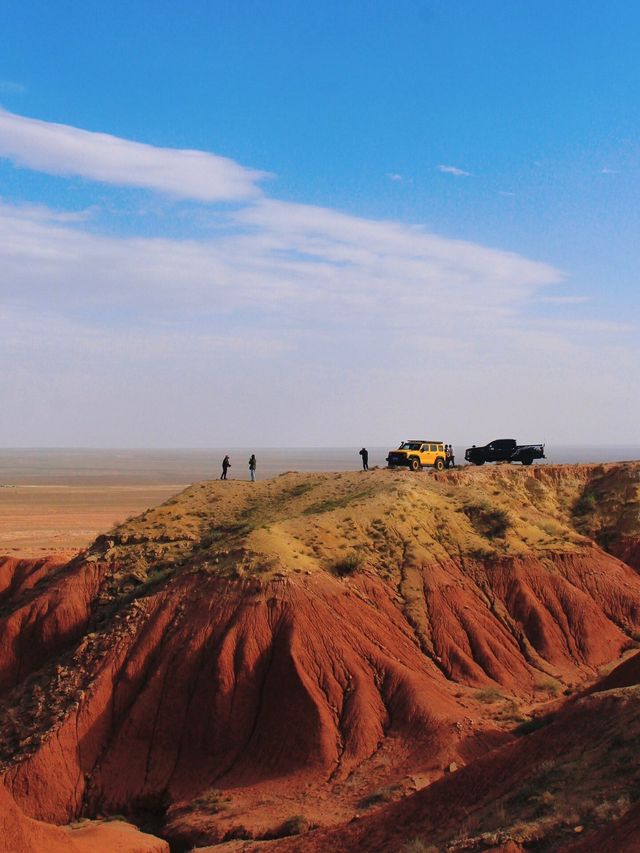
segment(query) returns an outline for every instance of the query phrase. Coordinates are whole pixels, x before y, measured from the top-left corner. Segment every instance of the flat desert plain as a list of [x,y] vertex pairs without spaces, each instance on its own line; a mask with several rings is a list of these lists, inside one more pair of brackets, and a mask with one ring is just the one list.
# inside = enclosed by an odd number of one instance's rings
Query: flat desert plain
[[143,485],[16,485],[0,487],[0,555],[20,557],[37,557],[47,554],[64,556],[73,554],[90,544],[96,536],[128,518],[164,501],[184,488],[181,484]]

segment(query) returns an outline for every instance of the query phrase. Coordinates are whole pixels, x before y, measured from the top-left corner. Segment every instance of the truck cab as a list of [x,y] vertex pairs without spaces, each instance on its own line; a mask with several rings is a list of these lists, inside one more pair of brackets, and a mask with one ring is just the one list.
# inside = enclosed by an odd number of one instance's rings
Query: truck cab
[[396,450],[390,451],[386,459],[389,468],[402,467],[407,467],[411,470],[417,471],[424,467],[432,467],[438,470],[443,470],[445,463],[445,457],[444,442],[437,440],[408,440],[402,442]]

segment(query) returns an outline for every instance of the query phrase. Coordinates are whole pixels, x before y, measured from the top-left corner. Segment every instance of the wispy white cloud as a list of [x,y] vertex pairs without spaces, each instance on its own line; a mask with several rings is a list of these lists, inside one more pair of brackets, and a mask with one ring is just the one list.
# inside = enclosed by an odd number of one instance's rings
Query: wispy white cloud
[[609,174],[609,175],[613,174],[617,174],[617,170],[609,168],[610,167],[604,167],[600,170],[602,175],[603,174]]
[[502,196],[509,197],[513,197],[517,194],[511,191],[498,191],[498,194]]
[[404,179],[402,175],[397,173],[388,173],[387,176],[388,179],[395,182],[402,182]]
[[[24,130],[23,120],[0,112],[0,143],[13,149],[22,138],[27,152],[11,156],[28,158],[33,167],[53,172],[72,158],[73,173],[93,178],[107,170],[110,180],[177,194],[175,182],[186,181],[179,195],[205,201],[232,198],[240,202],[229,209],[181,205],[180,216],[196,216],[198,238],[116,236],[98,228],[108,213],[54,211],[43,205],[0,204],[0,363],[13,366],[0,374],[0,386],[6,409],[16,408],[11,423],[57,425],[62,440],[131,440],[127,421],[135,414],[142,444],[153,434],[164,445],[203,440],[207,421],[229,423],[235,442],[254,441],[255,410],[274,427],[262,441],[345,441],[344,430],[376,425],[378,439],[401,420],[445,432],[451,422],[468,423],[470,408],[491,437],[494,421],[534,425],[555,417],[559,430],[567,429],[567,408],[555,405],[572,390],[571,412],[595,406],[592,377],[598,371],[601,387],[625,400],[634,397],[622,386],[638,373],[605,366],[638,363],[637,337],[630,325],[568,317],[560,308],[586,299],[555,292],[566,276],[556,267],[510,252],[432,234],[422,226],[364,219],[329,208],[272,200],[257,191],[260,174],[231,163],[232,171],[205,188],[206,168],[187,169],[177,152],[38,122]],[[14,441],[38,442],[36,426],[28,436],[21,428]],[[425,368],[424,393],[416,393],[416,371]],[[173,422],[167,415],[167,394],[175,401]],[[79,416],[86,424],[86,433],[73,432]],[[149,166],[132,174],[138,156]],[[327,401],[332,401],[331,426],[326,424]],[[615,351],[617,361],[602,356]]]
[[[458,306],[457,314],[476,330],[495,310],[507,316],[535,294],[563,278],[557,269],[510,253],[432,235],[422,228],[362,219],[328,209],[263,199],[228,216],[226,229],[208,239],[113,238],[82,228],[82,218],[66,220],[53,211],[47,219],[46,208],[0,205],[0,262],[4,270],[0,290],[5,299],[68,310],[92,312],[106,304],[161,317],[204,317],[252,308],[267,316],[289,317],[295,324],[344,326],[365,311],[371,322],[393,335],[423,323],[418,311],[427,310],[441,329],[460,333],[448,307],[453,299]],[[391,302],[397,310],[389,313]]]
[[460,168],[452,165],[439,164],[437,167],[440,172],[454,175],[455,176],[471,176],[473,174]]
[[266,177],[266,173],[243,167],[231,159],[203,151],[162,148],[101,133],[92,132],[66,125],[47,122],[17,115],[0,108],[0,155],[17,165],[56,175],[73,175],[111,184],[150,189],[177,197],[209,202],[225,200],[243,200],[257,195],[259,181]]

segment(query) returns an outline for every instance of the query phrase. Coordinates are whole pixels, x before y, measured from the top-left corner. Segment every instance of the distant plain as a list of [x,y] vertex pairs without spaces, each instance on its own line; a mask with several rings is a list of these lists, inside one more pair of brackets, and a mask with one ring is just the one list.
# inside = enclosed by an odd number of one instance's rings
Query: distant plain
[[[257,453],[259,479],[276,476],[287,471],[338,471],[359,469],[358,447],[343,448],[257,448],[137,450],[65,449],[0,449],[0,554],[12,556],[69,555],[85,547],[100,533],[153,505],[163,502],[192,482],[217,478],[220,473],[220,463],[225,452],[230,455],[232,466],[229,472],[230,478],[248,480],[248,458],[251,452]],[[547,450],[547,463],[608,462],[640,459],[640,446],[610,447],[595,446],[583,447],[556,446]],[[384,466],[387,447],[369,447],[371,467]],[[465,444],[456,451],[456,462],[463,462]]]

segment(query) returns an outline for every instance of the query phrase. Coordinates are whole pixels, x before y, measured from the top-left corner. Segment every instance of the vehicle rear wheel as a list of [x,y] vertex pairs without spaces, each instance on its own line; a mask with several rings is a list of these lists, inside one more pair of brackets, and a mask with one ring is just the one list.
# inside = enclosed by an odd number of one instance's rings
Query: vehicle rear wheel
[[410,470],[415,471],[419,471],[421,466],[420,467],[420,462],[418,458],[414,457],[409,460],[409,466]]
[[434,466],[435,470],[440,471],[444,470],[444,463],[443,458],[439,457],[434,461]]

